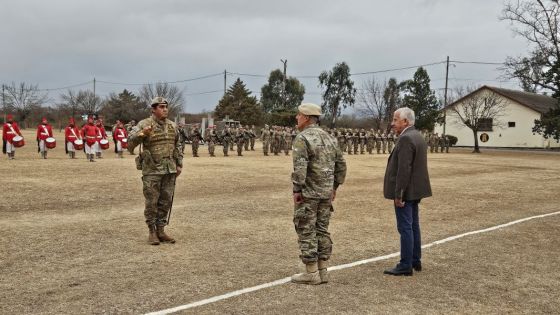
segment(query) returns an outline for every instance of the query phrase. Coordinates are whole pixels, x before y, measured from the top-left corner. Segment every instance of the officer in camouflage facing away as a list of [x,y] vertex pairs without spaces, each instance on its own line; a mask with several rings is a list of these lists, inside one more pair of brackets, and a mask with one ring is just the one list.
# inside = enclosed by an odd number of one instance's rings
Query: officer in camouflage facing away
[[328,282],[327,263],[332,251],[332,243],[328,229],[332,208],[338,186],[344,183],[346,172],[346,163],[336,139],[323,130],[317,125],[321,112],[320,106],[307,103],[299,106],[296,118],[298,123],[297,128],[301,131],[296,137],[293,144],[293,164],[294,170],[292,174],[294,209],[294,224],[301,253],[300,257],[306,267],[306,272],[292,276],[291,281],[295,283],[306,284],[318,284]]
[[152,245],[159,245],[160,242],[175,243],[175,240],[165,233],[164,228],[168,223],[168,215],[171,209],[174,194],[176,177],[181,175],[183,155],[181,138],[175,124],[168,119],[168,101],[162,97],[157,97],[152,100],[152,116],[141,121],[131,130],[128,139],[128,150],[133,151],[136,146],[141,145],[141,153],[137,158],[137,168],[142,170],[143,193],[145,198],[145,209],[144,213],[146,222],[149,228],[149,235],[148,242]]

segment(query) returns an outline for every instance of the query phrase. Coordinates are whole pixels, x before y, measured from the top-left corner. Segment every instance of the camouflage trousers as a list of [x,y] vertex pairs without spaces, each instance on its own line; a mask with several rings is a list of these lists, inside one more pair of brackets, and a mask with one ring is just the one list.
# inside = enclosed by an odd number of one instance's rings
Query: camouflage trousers
[[303,203],[294,206],[294,216],[293,220],[295,229],[298,236],[298,241],[301,252],[300,258],[304,264],[315,262],[319,260],[328,260],[332,252],[332,242],[328,228],[331,215],[332,207],[330,199],[304,199]]
[[243,149],[244,145],[244,140],[238,140],[237,143],[237,152],[238,156],[241,156],[242,154]]
[[254,150],[255,140],[255,138],[250,138],[250,149],[253,150]]
[[228,156],[228,151],[230,144],[230,142],[224,140],[223,145],[223,152],[224,156]]
[[214,156],[215,149],[215,145],[213,141],[208,141],[208,151],[211,156]]
[[148,226],[159,225],[167,225],[167,217],[172,205],[173,196],[175,188],[175,183],[176,173],[171,174],[159,175],[145,175],[142,177],[143,185],[143,192],[145,199],[145,209],[144,214],[146,222]]
[[193,156],[194,156],[198,155],[198,151],[199,143],[198,141],[193,141],[192,144],[192,152]]
[[270,141],[268,139],[264,139],[263,142],[263,152],[266,156],[267,155],[269,151]]

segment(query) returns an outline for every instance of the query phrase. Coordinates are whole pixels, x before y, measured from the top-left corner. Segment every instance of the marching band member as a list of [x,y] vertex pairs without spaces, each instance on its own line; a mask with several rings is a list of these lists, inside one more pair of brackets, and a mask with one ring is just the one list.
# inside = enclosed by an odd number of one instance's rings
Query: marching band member
[[40,125],[38,125],[37,130],[36,137],[38,144],[38,150],[41,154],[41,158],[46,159],[47,159],[47,153],[48,147],[47,149],[46,142],[47,138],[51,138],[53,137],[52,126],[50,125],[45,117],[43,117]]
[[98,128],[97,139],[96,145],[96,149],[95,153],[97,158],[102,158],[102,149],[100,143],[101,140],[105,140],[107,139],[107,135],[104,127],[102,119],[98,119],[96,123],[96,127]]
[[94,125],[94,121],[92,116],[88,116],[87,124],[83,126],[81,133],[82,137],[85,141],[84,147],[87,158],[90,162],[94,162],[94,155],[96,151],[97,140],[97,136],[100,132],[97,126]]
[[15,157],[15,147],[13,143],[14,137],[18,136],[22,137],[17,123],[13,121],[13,116],[9,113],[6,118],[7,118],[7,122],[4,123],[2,136],[3,142],[3,153],[8,155],[9,160],[13,160]]
[[123,158],[123,148],[126,148],[127,144],[126,142],[128,137],[127,131],[124,127],[123,123],[119,120],[118,119],[116,126],[116,127],[113,133],[113,139],[115,143],[115,152],[119,158]]
[[65,129],[65,146],[66,152],[69,156],[70,158],[74,159],[75,157],[75,152],[76,150],[75,145],[75,141],[78,140],[82,140],[79,130],[75,124],[75,120],[72,116],[69,120],[69,124],[68,125]]

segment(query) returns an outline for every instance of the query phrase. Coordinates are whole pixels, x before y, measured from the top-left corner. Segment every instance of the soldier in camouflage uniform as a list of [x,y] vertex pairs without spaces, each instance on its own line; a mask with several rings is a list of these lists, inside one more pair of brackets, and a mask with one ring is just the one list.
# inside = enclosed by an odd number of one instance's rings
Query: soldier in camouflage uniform
[[346,132],[345,136],[348,153],[350,155],[352,154],[353,144],[353,133],[351,129],[349,127],[347,130],[346,128]]
[[387,137],[388,153],[391,153],[393,149],[395,141],[395,135],[393,131],[391,130],[388,135]]
[[265,124],[264,128],[262,129],[261,136],[261,140],[263,144],[263,153],[265,156],[269,156],[268,155],[270,144],[272,131],[269,129],[269,126]]
[[141,168],[142,172],[143,191],[145,198],[145,220],[149,228],[149,243],[157,246],[160,242],[175,243],[175,240],[165,233],[164,228],[168,223],[168,215],[171,209],[175,187],[176,177],[181,174],[183,157],[181,140],[175,124],[167,119],[168,113],[168,101],[162,97],[157,97],[152,100],[152,116],[141,121],[131,131],[128,138],[128,149],[131,153],[137,145],[142,145],[143,149],[137,159],[137,168]]
[[370,129],[366,134],[366,144],[367,152],[372,155],[374,146],[375,139],[375,135],[373,129]]
[[194,125],[191,132],[191,139],[192,153],[193,157],[199,157],[198,154],[199,143],[202,138],[201,133],[200,135],[199,127],[198,125]]
[[256,130],[254,125],[253,124],[250,130],[249,129],[250,139],[250,149],[251,151],[255,151],[254,147],[255,143],[255,138],[257,137]]
[[[289,152],[292,148],[293,139],[292,138],[292,131],[290,127],[286,127],[285,130],[286,135],[285,136],[286,150]],[[288,155],[287,153],[286,155]]]
[[445,149],[445,153],[449,153],[450,141],[449,137],[446,135],[445,134],[444,141]]
[[344,183],[346,172],[346,164],[336,139],[328,134],[317,125],[321,112],[320,106],[313,104],[303,104],[298,107],[297,121],[300,132],[296,137],[293,144],[293,162],[294,170],[292,174],[294,209],[294,224],[301,253],[300,258],[306,266],[306,272],[292,276],[291,281],[295,283],[306,284],[318,284],[328,282],[327,262],[332,252],[332,242],[328,228],[331,214],[333,210],[332,203],[335,199],[338,186]]
[[215,157],[215,145],[218,140],[218,138],[216,132],[214,128],[216,126],[211,126],[206,130],[205,137],[205,142],[207,143],[208,147],[208,151],[211,157]]
[[221,137],[222,135],[223,152],[224,156],[229,156],[228,153],[230,145],[231,142],[232,144],[232,136],[231,131],[229,127],[225,127],[222,131]]
[[359,133],[360,152],[360,154],[365,154],[365,148],[367,137],[365,130],[362,128]]
[[377,154],[381,154],[382,138],[382,134],[380,129],[379,128],[375,136],[375,145],[377,153]]
[[245,134],[244,129],[243,127],[239,127],[236,132],[235,136],[237,148],[237,154],[238,156],[242,156],[243,147],[245,142]]
[[383,154],[386,154],[387,148],[388,137],[385,131],[381,135],[382,147]]
[[243,129],[244,147],[244,151],[249,151],[250,136],[249,131],[249,125],[246,125],[244,129]]
[[[136,121],[134,120],[132,120],[125,124],[125,129],[128,135],[130,133],[132,129],[136,124]],[[131,151],[129,151],[130,156],[135,154],[133,150]]]
[[344,153],[346,148],[344,147],[346,146],[345,133],[344,129],[340,128],[337,132],[337,139],[339,146],[340,150]]
[[279,126],[275,126],[273,133],[273,137],[272,142],[271,151],[273,151],[274,155],[279,155],[279,153],[281,149],[281,133],[280,128]]

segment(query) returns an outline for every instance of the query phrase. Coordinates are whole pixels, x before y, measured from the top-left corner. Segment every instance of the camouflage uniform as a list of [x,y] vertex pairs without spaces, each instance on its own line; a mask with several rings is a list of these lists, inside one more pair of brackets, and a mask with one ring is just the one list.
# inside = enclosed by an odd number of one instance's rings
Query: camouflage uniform
[[[132,129],[136,124],[135,120],[131,120],[124,126],[126,131],[127,131],[127,134],[131,134],[130,133]],[[134,155],[134,150],[130,151],[129,150],[129,154]]]
[[232,144],[232,136],[229,127],[227,127],[223,129],[222,132],[221,137],[222,135],[223,152],[224,156],[228,156],[228,152],[230,144],[231,142]]
[[377,154],[381,154],[382,138],[381,130],[378,130],[375,136],[375,145],[377,153]]
[[273,132],[273,138],[272,142],[271,151],[273,151],[274,155],[279,155],[279,153],[281,149],[281,132],[277,126]]
[[242,127],[237,129],[236,135],[237,153],[238,156],[242,156],[242,154],[245,138],[245,133]]
[[387,147],[388,137],[386,133],[387,132],[383,132],[382,136],[381,134],[382,148],[383,154],[385,154],[387,150]]
[[388,136],[387,139],[388,149],[388,153],[390,153],[392,152],[395,140],[395,136],[393,132],[394,131],[391,131]]
[[346,132],[345,136],[348,153],[350,155],[352,154],[353,142],[353,134],[351,129],[347,129]]
[[353,144],[353,152],[356,156],[358,154],[359,144],[359,133],[358,129],[354,129],[353,134],[352,132]]
[[247,125],[244,130],[243,132],[244,144],[244,149],[245,151],[249,151],[249,145],[251,137],[249,131],[249,126]]
[[255,143],[255,138],[257,137],[254,124],[249,131],[250,137],[250,149],[251,151],[255,151],[254,147]]
[[[292,148],[293,139],[292,138],[292,132],[291,128],[286,128],[285,135],[286,150],[289,152]],[[288,153],[285,154],[288,155]]]
[[371,130],[366,133],[367,152],[370,154],[374,153],[373,152],[374,145],[375,139],[374,131],[372,130]]
[[[158,120],[154,115],[139,122],[136,126],[132,128],[128,138],[128,149],[131,153],[137,145],[141,144],[143,150],[140,155],[142,172],[143,192],[145,199],[145,209],[144,213],[146,222],[149,227],[158,226],[164,226],[168,223],[166,219],[171,208],[174,192],[177,167],[182,167],[183,156],[181,139],[174,123],[167,119],[163,121]],[[142,136],[141,131],[147,126],[152,126],[152,133],[147,136]]]
[[202,137],[198,128],[198,127],[195,126],[192,130],[191,136],[192,146],[192,153],[193,157],[198,157],[198,151],[199,143],[202,138]]
[[293,145],[293,160],[294,170],[292,174],[293,192],[302,192],[303,202],[294,206],[294,224],[298,237],[298,241],[301,252],[300,258],[305,264],[321,260],[328,261],[332,252],[332,243],[328,227],[332,210],[331,199],[333,190],[343,183],[346,175],[346,164],[341,151],[335,138],[329,135],[313,123],[296,136]]
[[342,129],[338,131],[338,136],[337,138],[340,150],[344,153],[346,148],[346,144],[345,133],[344,129]]
[[272,134],[270,130],[266,124],[261,133],[261,138],[263,145],[263,154],[266,156],[268,156],[269,149],[270,145],[271,135]]
[[365,147],[367,140],[366,141],[367,137],[365,130],[362,128],[359,133],[359,134],[360,154],[365,154]]
[[217,141],[217,135],[214,129],[215,128],[208,128],[205,134],[205,140],[208,145],[208,151],[211,157],[215,157],[215,144]]

